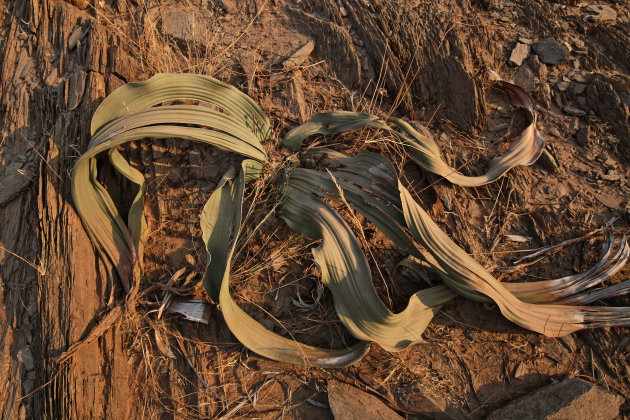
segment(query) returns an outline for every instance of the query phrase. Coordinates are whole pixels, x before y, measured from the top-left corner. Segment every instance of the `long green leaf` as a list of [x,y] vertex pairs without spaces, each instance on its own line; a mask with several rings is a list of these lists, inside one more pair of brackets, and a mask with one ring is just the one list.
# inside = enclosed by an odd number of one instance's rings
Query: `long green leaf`
[[[356,157],[337,160],[341,165],[332,173],[300,169],[294,169],[289,178],[289,186],[299,190],[303,194],[312,194],[339,200],[344,198],[348,204],[378,226],[385,226],[384,233],[397,244],[409,245],[408,240],[404,239],[404,231],[400,224],[400,216],[405,217],[404,225],[411,233],[430,253],[432,258],[426,259],[440,275],[450,288],[465,297],[480,301],[494,300],[509,319],[527,328],[550,335],[560,335],[584,328],[603,325],[628,325],[630,314],[630,308],[614,308],[573,306],[573,304],[589,302],[598,297],[605,297],[623,293],[630,287],[630,283],[624,282],[620,286],[587,291],[591,287],[597,285],[619,270],[627,261],[630,250],[624,237],[620,240],[617,251],[613,254],[614,239],[610,236],[605,245],[599,262],[587,272],[559,279],[526,283],[500,283],[488,272],[446,236],[422,209],[410,196],[406,189],[399,183],[400,198],[387,203],[392,193],[382,194],[388,181],[395,177],[393,166],[383,163],[385,159],[377,155],[362,153]],[[293,224],[306,226],[310,229],[317,224],[304,221]],[[342,178],[353,179],[362,189]],[[555,300],[556,305],[541,305]],[[399,226],[395,231],[387,226]],[[337,176],[343,177],[337,180],[330,178]],[[374,175],[381,170],[380,176]]]
[[[97,110],[92,120],[92,138],[87,150],[75,164],[72,180],[72,193],[75,206],[92,241],[116,268],[125,290],[130,291],[132,277],[137,277],[141,266],[143,243],[146,233],[146,222],[142,213],[144,191],[146,187],[139,173],[131,167],[115,149],[119,145],[129,141],[150,138],[168,138],[172,137],[206,143],[260,161],[266,160],[267,156],[261,142],[269,136],[269,121],[257,105],[246,95],[234,88],[207,76],[183,74],[173,75],[159,74],[145,82],[127,84],[106,98]],[[95,158],[100,152],[110,152],[110,159],[120,173],[141,187],[132,205],[129,217],[129,227],[125,224],[105,188],[98,182]],[[190,99],[205,101],[218,108],[221,112],[203,106],[174,105],[154,107],[164,101]]]
[[505,317],[523,327],[550,336],[562,336],[581,329],[606,325],[615,326],[630,326],[630,308],[622,307],[603,307],[575,306],[559,304],[538,304],[525,302],[519,299],[497,280],[483,267],[452,241],[431,219],[428,215],[413,199],[405,187],[400,183],[401,199],[407,225],[416,239],[433,255],[440,265],[449,275],[443,279],[450,288],[459,293],[466,293],[473,290],[489,297],[497,304]]
[[329,205],[298,188],[293,188],[291,182],[283,199],[281,216],[294,231],[305,234],[313,239],[321,240],[321,245],[312,250],[315,261],[322,272],[322,282],[332,291],[336,311],[341,321],[356,338],[376,342],[385,349],[391,351],[400,351],[421,340],[421,335],[441,305],[452,299],[455,295],[445,287],[431,288],[417,292],[411,297],[405,310],[396,314],[392,313],[379,298],[373,286],[369,266],[363,253],[351,230],[343,220]]
[[231,297],[229,288],[230,266],[239,232],[241,220],[244,184],[248,172],[259,170],[256,161],[243,161],[242,169],[236,177],[234,169],[228,172],[205,206],[201,218],[201,225],[210,260],[204,281],[209,287],[209,293],[215,294],[218,287],[218,299],[225,321],[232,332],[241,343],[255,352],[271,359],[283,362],[318,367],[336,367],[347,366],[360,360],[368,351],[368,343],[360,342],[348,349],[329,349],[313,347],[281,336],[267,329],[243,310]]
[[141,172],[130,166],[126,159],[120,154],[116,148],[109,149],[109,158],[114,167],[125,177],[139,186],[139,190],[132,203],[128,215],[128,226],[132,239],[132,243],[137,251],[139,258],[139,263],[142,268],[143,262],[142,256],[148,232],[148,228],[144,212],[144,196],[147,187],[144,176]]
[[284,138],[284,145],[298,151],[307,137],[314,134],[320,134],[324,135],[354,130],[362,128],[370,128],[384,130],[394,135],[401,143],[414,161],[422,168],[445,178],[455,184],[463,186],[477,186],[489,183],[498,179],[511,169],[520,165],[530,165],[536,161],[543,151],[545,143],[544,138],[537,128],[537,112],[533,98],[518,86],[500,80],[496,83],[505,90],[510,96],[514,105],[525,109],[531,123],[511,145],[505,154],[494,158],[489,165],[487,173],[481,176],[465,176],[444,162],[440,155],[439,149],[434,140],[427,135],[419,132],[408,123],[398,118],[388,118],[384,120],[371,114],[340,111],[318,114],[302,125],[291,130]]
[[191,74],[157,74],[147,81],[130,83],[119,88],[102,102],[93,116],[91,126],[92,137],[104,126],[113,120],[131,113],[149,108],[169,100],[192,99],[205,101],[217,106],[227,113],[239,119],[243,125],[255,133],[261,142],[267,139],[270,134],[269,119],[256,104],[253,100],[234,87],[223,83],[211,77]]
[[[289,176],[289,182],[305,191],[327,198],[341,200],[341,192],[349,204],[369,220],[402,250],[418,258],[428,259],[442,277],[451,277],[449,273],[442,269],[434,258],[421,252],[408,237],[394,168],[384,157],[368,152],[361,152],[355,157],[335,160],[335,169],[332,173],[298,168],[292,170]],[[516,282],[504,283],[505,287],[521,300],[532,303],[560,303],[587,304],[595,300],[614,296],[625,293],[630,287],[630,281],[611,287],[589,290],[619,271],[628,260],[630,249],[625,238],[620,238],[616,252],[612,253],[615,242],[614,237],[609,232],[599,262],[588,271],[552,280],[543,280],[531,282]],[[491,299],[469,288],[459,292],[470,299],[486,302]]]

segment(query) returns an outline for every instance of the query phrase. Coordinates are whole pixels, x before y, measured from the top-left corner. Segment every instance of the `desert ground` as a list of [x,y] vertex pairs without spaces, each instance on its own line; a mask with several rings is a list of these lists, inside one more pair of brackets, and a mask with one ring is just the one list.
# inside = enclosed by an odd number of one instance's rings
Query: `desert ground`
[[[546,147],[534,165],[515,167],[494,183],[464,188],[423,170],[382,131],[364,130],[311,138],[307,141],[351,155],[367,150],[388,157],[424,209],[457,244],[502,282],[550,279],[585,272],[596,264],[609,229],[619,239],[630,233],[630,5],[625,1],[529,0],[312,0],[0,0],[2,31],[0,51],[0,409],[1,419],[376,418],[486,418],[518,398],[546,399],[536,391],[572,378],[582,380],[602,395],[591,401],[590,417],[627,419],[630,414],[630,331],[626,326],[587,329],[556,338],[530,331],[507,320],[496,305],[458,297],[441,307],[417,344],[394,354],[373,343],[362,361],[341,369],[305,367],[268,360],[243,346],[228,329],[217,306],[210,303],[202,283],[207,260],[198,216],[226,169],[243,157],[205,145],[168,138],[129,142],[118,149],[147,180],[145,207],[149,231],[144,253],[144,268],[132,309],[111,315],[126,298],[119,279],[104,264],[77,214],[71,195],[72,168],[89,144],[91,117],[104,98],[126,83],[144,81],[159,73],[191,73],[211,76],[248,94],[271,120],[272,135],[265,145],[270,172],[245,192],[247,221],[236,249],[231,275],[232,295],[240,306],[268,329],[318,347],[345,347],[357,342],[340,321],[330,291],[320,285],[311,250],[315,241],[291,231],[275,211],[283,191],[288,167],[326,168],[327,160],[308,158],[282,145],[285,134],[318,113],[342,110],[403,118],[434,139],[445,162],[466,174],[479,175],[529,123],[524,112],[511,106],[509,97],[494,85],[490,72],[521,87],[534,98]],[[425,280],[397,266],[407,256],[368,221],[340,206],[336,207],[358,237],[368,259],[376,292],[392,312],[400,311]],[[98,174],[117,206],[128,209],[137,190],[102,159]],[[210,313],[203,324],[164,309],[169,301],[200,299]],[[526,265],[517,261],[527,253],[574,239]],[[623,294],[593,304],[630,308],[630,296]],[[630,265],[606,279],[605,286],[620,284],[630,277]]]

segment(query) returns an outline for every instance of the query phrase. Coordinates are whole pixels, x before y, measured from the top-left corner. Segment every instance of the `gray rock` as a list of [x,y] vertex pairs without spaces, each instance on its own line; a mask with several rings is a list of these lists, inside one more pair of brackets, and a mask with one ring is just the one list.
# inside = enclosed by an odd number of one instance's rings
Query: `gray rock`
[[584,111],[570,105],[567,105],[563,107],[563,112],[568,115],[580,117],[584,117],[588,114]]
[[584,92],[586,88],[586,85],[582,83],[575,83],[573,89],[575,95],[582,95]]
[[576,73],[573,78],[574,81],[580,83],[586,83],[588,80],[586,76],[586,73],[582,72],[583,73]]
[[313,41],[309,41],[292,53],[290,57],[283,62],[283,68],[289,68],[301,65],[310,55],[313,50],[315,45]]
[[587,99],[583,96],[576,96],[575,100],[578,108],[584,110],[588,110],[588,106],[586,100]]
[[567,90],[569,86],[569,83],[564,81],[560,81],[562,82],[558,82],[556,86],[558,90],[558,91],[563,92]]
[[68,49],[71,51],[75,49],[82,35],[82,29],[80,25],[77,25],[72,32],[68,39]]
[[533,45],[533,50],[539,57],[541,61],[547,64],[554,65],[560,64],[567,61],[568,57],[568,51],[565,46],[561,45],[552,38],[546,38]]
[[[519,378],[523,376],[527,373],[527,366],[523,363],[521,361],[515,370],[514,377],[518,379]],[[527,242],[529,241],[524,241]]]
[[330,408],[335,419],[340,420],[364,420],[369,419],[392,420],[402,420],[402,417],[397,414],[376,397],[366,393],[350,385],[330,381],[328,384],[328,396]]
[[591,4],[593,5],[588,5],[585,9],[586,12],[590,14],[589,19],[590,20],[598,22],[609,21],[615,21],[617,18],[617,13],[614,9],[609,6],[602,4]]
[[545,148],[541,154],[537,162],[539,164],[550,173],[555,173],[558,169],[558,164],[556,158]]
[[570,37],[570,39],[573,44],[576,48],[581,49],[585,47],[585,45],[584,41],[579,38],[575,37]]
[[33,356],[29,346],[24,347],[18,351],[17,356],[18,360],[23,363],[24,367],[25,367],[26,371],[31,371],[35,368]]
[[516,73],[514,77],[514,82],[528,92],[532,92],[535,88],[535,84],[536,80],[533,72],[528,65],[522,65]]
[[562,96],[564,95],[554,91],[552,97],[553,101],[556,105],[557,107],[561,109],[565,106],[565,102]]
[[609,124],[615,132],[616,136],[624,142],[626,147],[630,146],[630,116],[629,107],[624,101],[629,94],[627,89],[620,85],[612,79],[600,74],[592,74],[590,83],[587,86],[585,94],[586,101],[589,111],[596,115]]
[[22,383],[23,391],[24,395],[28,395],[32,391],[34,383],[34,381],[32,380],[26,380]]
[[25,78],[33,68],[33,60],[29,53],[27,48],[22,48],[22,49],[18,58],[18,61],[14,69],[14,73],[17,78]]
[[547,133],[557,138],[561,138],[563,137],[561,132],[555,127],[552,126],[547,129]]
[[76,108],[80,103],[84,95],[86,85],[87,73],[83,71],[79,70],[70,74],[67,80],[65,86],[67,98],[68,110],[72,110]]
[[11,170],[7,166],[2,177],[2,181],[0,184],[0,208],[6,203],[17,197],[25,188],[29,186],[36,174],[31,171],[27,172],[28,171],[18,170],[22,168],[12,168]]
[[59,79],[58,75],[58,71],[57,67],[54,67],[50,73],[46,78],[45,80],[45,84],[49,86],[54,86],[52,85],[56,84]]
[[540,98],[541,100],[544,104],[546,108],[550,108],[549,107],[551,103],[551,94],[552,94],[550,85],[547,83],[542,83],[540,86]]
[[516,66],[521,66],[524,60],[529,56],[530,52],[530,45],[518,42],[512,51],[509,60],[509,64]]
[[195,9],[175,8],[171,8],[163,12],[162,19],[162,29],[164,33],[180,41],[189,42],[202,42],[209,34],[209,29],[205,17],[202,13]]
[[540,61],[537,55],[534,54],[529,56],[528,63],[529,66],[537,77],[542,80],[546,77],[548,73],[546,65]]
[[574,419],[608,420],[613,419],[619,414],[619,407],[625,402],[623,398],[602,389],[592,384],[576,378],[572,378],[543,387],[532,393],[509,403],[504,407],[491,413],[488,420],[532,420],[545,419],[549,420]]
[[296,75],[289,85],[289,94],[287,110],[293,114],[292,117],[301,121],[305,121],[308,119],[307,106],[304,97],[304,89],[305,83],[302,77]]

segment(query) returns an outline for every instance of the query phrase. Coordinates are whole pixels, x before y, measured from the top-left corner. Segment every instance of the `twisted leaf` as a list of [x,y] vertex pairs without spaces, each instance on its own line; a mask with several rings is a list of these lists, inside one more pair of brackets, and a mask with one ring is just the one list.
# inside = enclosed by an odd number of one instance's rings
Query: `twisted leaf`
[[408,123],[398,118],[388,118],[384,120],[376,116],[363,113],[340,111],[318,114],[302,125],[291,130],[284,139],[284,145],[298,151],[307,137],[314,134],[327,134],[343,132],[364,128],[382,129],[396,136],[412,159],[423,169],[441,176],[458,185],[465,186],[477,186],[489,183],[498,179],[511,169],[520,165],[531,165],[537,160],[543,151],[545,143],[544,138],[537,128],[537,112],[534,101],[531,96],[519,87],[511,83],[500,80],[496,83],[509,94],[514,105],[525,109],[530,123],[517,140],[513,142],[505,154],[496,157],[490,162],[487,173],[481,176],[465,176],[450,166],[441,158],[438,146],[430,136],[419,132]]
[[313,239],[321,240],[321,245],[312,251],[316,263],[321,271],[323,284],[329,288],[333,294],[336,311],[341,321],[356,338],[375,342],[388,351],[400,351],[421,340],[421,335],[441,305],[452,299],[455,295],[445,287],[435,287],[420,291],[412,295],[405,310],[396,314],[392,313],[379,298],[372,283],[369,265],[352,232],[343,219],[328,205],[300,188],[299,183],[290,182],[283,201],[281,216],[294,231],[305,234]]
[[[143,245],[146,234],[146,222],[142,213],[143,197],[146,187],[143,176],[130,166],[116,150],[117,146],[129,141],[150,138],[167,138],[174,137],[206,143],[261,161],[268,157],[261,143],[269,135],[269,120],[251,99],[235,88],[207,76],[184,74],[159,74],[145,82],[130,83],[118,89],[104,100],[95,113],[92,120],[92,137],[87,150],[75,164],[72,180],[72,193],[75,206],[92,241],[116,268],[125,290],[130,291],[132,277],[137,280],[141,266]],[[96,154],[109,151],[110,160],[121,174],[140,186],[139,192],[133,201],[129,215],[128,226],[124,223],[109,194],[97,179]],[[208,101],[222,112],[201,106],[176,105],[153,107],[163,101],[189,99]]]
[[211,296],[216,296],[218,290],[218,302],[227,325],[238,340],[244,345],[256,353],[274,360],[301,365],[319,367],[340,367],[354,363],[362,358],[369,350],[368,343],[360,342],[348,349],[329,349],[313,347],[281,336],[267,329],[243,310],[231,297],[229,287],[230,266],[240,229],[245,178],[252,170],[260,170],[256,162],[245,160],[237,177],[233,169],[227,173],[204,207],[201,219],[204,240],[208,250],[210,263],[208,265],[204,282]]

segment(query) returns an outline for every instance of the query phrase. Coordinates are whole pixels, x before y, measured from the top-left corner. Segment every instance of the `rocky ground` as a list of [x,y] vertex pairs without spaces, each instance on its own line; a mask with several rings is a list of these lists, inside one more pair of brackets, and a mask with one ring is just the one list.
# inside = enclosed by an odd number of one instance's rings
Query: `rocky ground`
[[[367,148],[388,155],[420,195],[423,205],[458,244],[498,276],[526,250],[581,237],[607,223],[620,235],[630,232],[630,7],[624,1],[474,0],[417,1],[247,0],[0,0],[2,27],[0,78],[0,399],[2,418],[166,418],[231,417],[348,418],[351,413],[392,418],[508,418],[519,407],[572,417],[571,413],[592,413],[592,418],[626,418],[630,413],[630,340],[627,328],[608,328],[579,332],[557,340],[528,332],[508,322],[495,307],[458,299],[446,305],[426,330],[425,342],[395,355],[373,346],[368,356],[354,367],[332,370],[292,367],[260,358],[244,349],[229,332],[215,308],[208,324],[195,323],[172,314],[155,314],[166,293],[153,285],[166,285],[177,269],[186,268],[172,284],[181,297],[206,299],[200,281],[205,262],[197,214],[223,172],[237,157],[210,148],[168,140],[130,144],[123,151],[149,180],[148,211],[151,234],[146,251],[146,272],[136,316],[124,317],[60,366],[58,357],[93,329],[113,301],[123,299],[119,285],[112,295],[105,272],[72,207],[69,176],[73,164],[88,144],[90,116],[105,96],[126,82],[144,80],[157,72],[193,72],[211,75],[248,93],[271,118],[275,136],[266,145],[272,166],[313,165],[280,146],[282,135],[317,112],[344,109],[404,117],[428,128],[450,165],[475,175],[526,126],[526,120],[491,83],[489,70],[524,87],[537,101],[541,117],[538,123],[548,143],[544,154],[534,166],[516,169],[489,186],[463,189],[426,174],[376,132],[353,133],[318,140],[350,154]],[[311,311],[302,311],[293,302],[299,293],[308,303],[317,290],[308,240],[291,233],[274,214],[254,236],[240,245],[234,273],[236,299],[270,329],[288,328],[297,339],[321,346],[353,343],[337,319],[328,291]],[[378,293],[395,310],[401,309],[419,281],[403,275],[391,282],[396,264],[404,256],[365,223],[366,244]],[[503,274],[503,280],[555,278],[587,269],[595,262],[604,236],[596,234],[550,253],[536,264]],[[104,164],[101,172],[111,194],[122,206],[129,205],[133,190]],[[257,222],[272,208],[283,183],[280,169],[266,184],[266,201],[257,204]],[[627,295],[606,302],[615,306],[630,306]],[[630,268],[624,268],[609,284],[628,279]],[[558,396],[550,408],[539,402]]]

